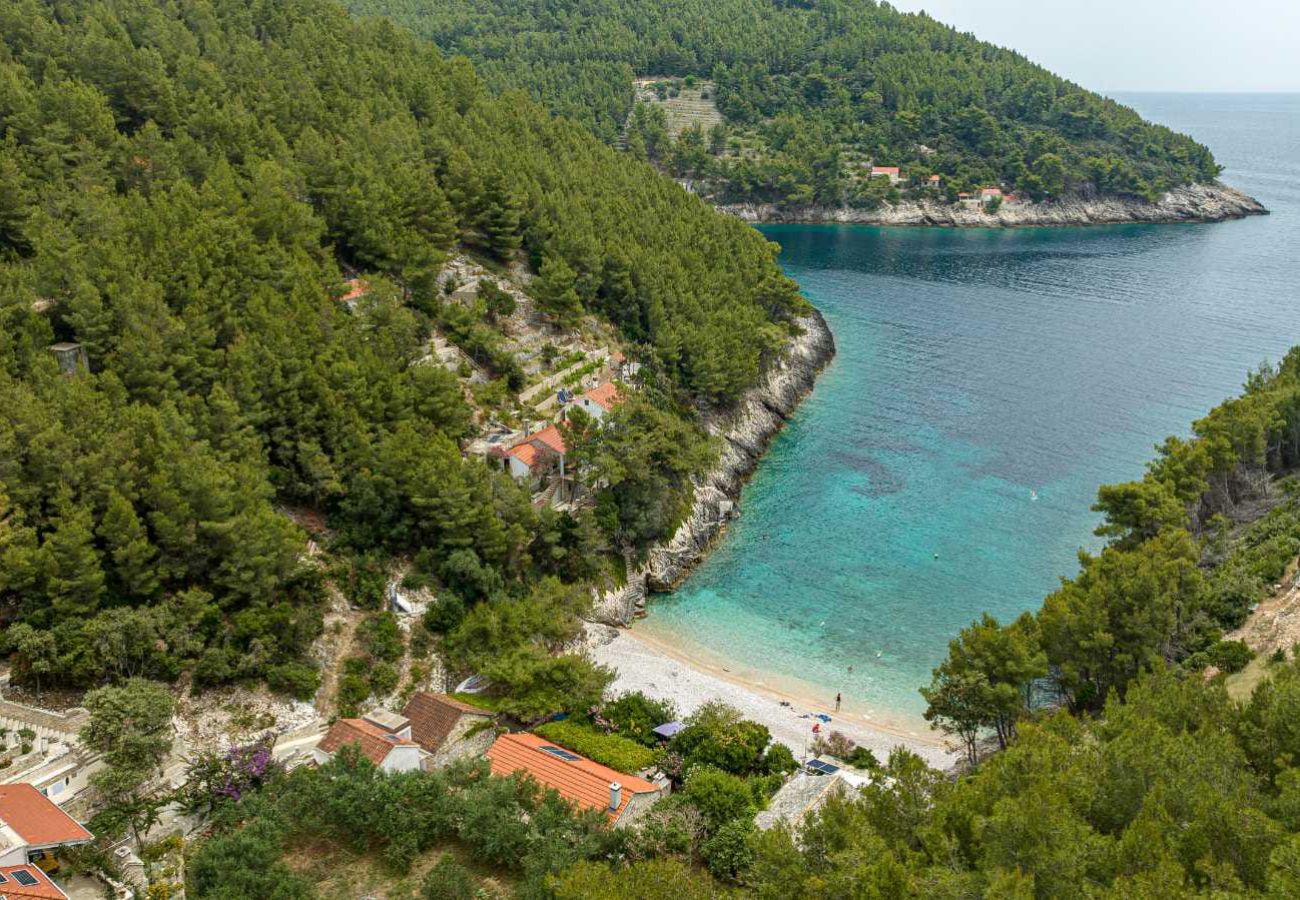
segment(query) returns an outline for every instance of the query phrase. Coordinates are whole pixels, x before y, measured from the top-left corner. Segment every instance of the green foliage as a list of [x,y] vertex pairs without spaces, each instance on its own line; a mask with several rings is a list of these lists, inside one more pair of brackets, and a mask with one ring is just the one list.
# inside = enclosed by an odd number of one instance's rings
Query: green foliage
[[633,741],[616,734],[605,734],[589,726],[570,720],[549,722],[534,728],[534,732],[561,746],[620,772],[635,774],[653,766],[656,756],[653,751]]
[[551,577],[541,579],[528,594],[520,597],[501,595],[475,605],[442,643],[442,654],[455,673],[478,673],[490,681],[489,695],[497,700],[495,708],[525,720],[538,720],[562,711],[584,711],[598,703],[613,673],[590,662],[584,655],[557,655],[578,636],[582,627],[580,616],[590,603],[590,596],[582,586],[567,586]]
[[693,770],[687,778],[683,793],[687,801],[702,814],[710,832],[716,834],[723,825],[736,820],[751,818],[755,812],[752,792],[744,780],[737,776],[709,766],[703,766]]
[[687,768],[694,766],[712,767],[729,774],[742,776],[764,772],[764,753],[770,740],[770,733],[766,726],[742,718],[739,711],[720,702],[715,701],[702,705],[687,721],[688,727],[679,732],[669,745],[672,751],[681,755]]
[[1235,673],[1246,667],[1254,657],[1254,653],[1244,641],[1219,640],[1206,649],[1193,654],[1186,660],[1185,665],[1193,669],[1203,669],[1207,666],[1213,666],[1225,673]]
[[702,847],[702,854],[709,872],[715,877],[725,882],[743,882],[745,875],[753,864],[754,854],[752,842],[755,826],[748,817],[733,819],[720,826],[714,834]]
[[636,861],[625,867],[615,868],[599,862],[582,862],[549,880],[548,887],[556,900],[711,900],[731,895],[683,862],[671,859]]
[[473,900],[478,894],[478,885],[469,870],[449,854],[444,854],[425,876],[421,886],[421,897],[425,900]]
[[405,651],[405,642],[394,613],[387,610],[368,617],[359,624],[356,631],[356,637],[361,646],[371,657],[384,662],[392,662],[401,659]]
[[603,705],[600,712],[601,718],[607,722],[622,736],[648,747],[658,746],[659,738],[652,732],[655,727],[676,720],[677,712],[671,701],[655,701],[640,691],[626,693]]
[[[559,555],[534,560],[540,517],[511,478],[460,455],[473,421],[454,374],[421,362],[434,318],[483,353],[503,384],[522,378],[512,358],[489,340],[486,302],[456,314],[438,295],[436,276],[449,255],[462,247],[540,266],[565,307],[604,315],[642,348],[673,404],[729,401],[754,382],[772,339],[802,307],[764,238],[523,98],[493,98],[468,67],[382,21],[354,21],[326,0],[214,0],[198,7],[119,0],[16,0],[0,13],[0,409],[0,600],[6,619],[52,637],[53,648],[19,630],[18,679],[81,686],[136,675],[171,681],[190,668],[198,686],[300,672],[321,625],[320,572],[303,563],[304,535],[280,509],[305,506],[325,514],[341,551],[358,555],[342,586],[358,606],[379,608],[383,556],[424,551],[433,575],[457,552],[473,553],[489,581],[519,591],[538,571],[578,578],[587,564],[576,542],[550,545]],[[70,378],[59,374],[48,345],[67,339],[83,344],[90,369]],[[369,288],[352,309],[338,302],[347,273],[360,270]]]
[[581,415],[571,415],[563,430],[569,454],[575,466],[583,466],[588,480],[600,485],[598,519],[604,530],[618,543],[631,546],[643,546],[671,535],[689,510],[693,493],[689,475],[704,470],[714,457],[714,448],[695,426],[637,396],[631,396],[603,419],[598,427]]
[[[1035,198],[1088,190],[1153,198],[1174,185],[1214,179],[1221,170],[1208,149],[1190,138],[1142,120],[1135,111],[1051,74],[1013,51],[995,47],[922,15],[903,13],[884,3],[813,3],[760,0],[599,0],[554,10],[499,1],[470,4],[433,4],[418,0],[348,0],[353,10],[390,15],[430,37],[444,50],[474,59],[493,88],[524,90],[559,114],[577,118],[610,144],[626,124],[627,149],[635,158],[652,160],[723,200],[875,205],[893,191],[886,179],[864,179],[860,173],[865,160],[903,167],[905,175],[939,172],[952,192],[999,182]],[[632,76],[648,74],[710,78],[729,130],[744,132],[750,152],[723,158],[698,129],[687,129],[670,145],[662,105],[633,103]],[[654,85],[661,100],[676,95],[680,83],[674,78]]]

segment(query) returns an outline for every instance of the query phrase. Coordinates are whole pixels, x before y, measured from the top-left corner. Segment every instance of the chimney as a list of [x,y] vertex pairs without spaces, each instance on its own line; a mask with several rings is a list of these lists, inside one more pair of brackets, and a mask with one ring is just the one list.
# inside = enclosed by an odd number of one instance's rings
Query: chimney
[[611,782],[610,787],[610,803],[609,807],[610,811],[616,811],[619,807],[621,803],[621,796],[622,788],[620,782]]

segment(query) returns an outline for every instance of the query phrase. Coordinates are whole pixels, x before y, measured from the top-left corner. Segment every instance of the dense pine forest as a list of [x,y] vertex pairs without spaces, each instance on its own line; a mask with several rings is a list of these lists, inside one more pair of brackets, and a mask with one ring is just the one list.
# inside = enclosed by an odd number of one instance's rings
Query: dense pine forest
[[931,174],[941,175],[940,194],[950,198],[983,185],[1003,185],[1034,199],[1091,192],[1152,198],[1175,185],[1213,180],[1220,170],[1209,150],[1186,136],[1142,120],[1135,111],[1053,75],[1020,55],[956,31],[922,14],[903,14],[876,0],[565,0],[540,5],[487,0],[347,0],[351,9],[405,22],[449,52],[468,56],[497,90],[521,89],[559,113],[582,120],[607,142],[619,141],[633,108],[633,77],[662,77],[661,93],[678,91],[684,80],[708,79],[724,123],[708,133],[692,127],[670,141],[658,106],[639,105],[625,136],[630,150],[710,189],[717,200],[872,205],[898,197],[887,180],[862,178],[863,165],[901,166],[911,186],[926,185]]
[[[253,678],[310,697],[317,675],[302,659],[321,626],[322,578],[331,577],[362,603],[381,603],[376,560],[415,553],[422,577],[459,589],[460,600],[532,596],[554,632],[570,588],[593,576],[592,562],[616,549],[592,522],[535,508],[515,481],[463,456],[458,442],[475,428],[455,375],[435,365],[415,365],[444,302],[432,279],[453,251],[540,270],[539,289],[562,299],[569,315],[594,314],[612,322],[643,357],[651,390],[628,414],[627,441],[656,433],[639,444],[646,464],[624,479],[620,514],[639,524],[620,533],[632,545],[662,536],[681,512],[688,474],[707,456],[693,420],[696,407],[726,404],[753,381],[802,301],[774,262],[774,245],[520,96],[493,97],[468,66],[385,21],[358,21],[324,1],[19,0],[0,6],[0,409],[0,601],[19,682],[87,686],[108,677],[192,678],[199,685]],[[325,514],[342,571],[304,563],[306,537],[280,509],[292,505]],[[338,301],[354,271],[373,284],[364,309],[354,316]],[[67,376],[49,347],[75,341],[85,354]],[[515,675],[548,655],[532,643],[509,661]]]

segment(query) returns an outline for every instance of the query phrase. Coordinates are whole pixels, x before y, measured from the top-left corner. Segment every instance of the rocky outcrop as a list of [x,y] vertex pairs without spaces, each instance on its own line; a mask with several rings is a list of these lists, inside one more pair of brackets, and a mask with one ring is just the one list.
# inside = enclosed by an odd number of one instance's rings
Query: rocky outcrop
[[976,208],[933,200],[906,201],[872,210],[822,206],[782,206],[771,204],[739,204],[718,206],[720,210],[752,223],[799,223],[866,224],[897,226],[979,227],[1057,226],[1133,223],[1211,222],[1269,213],[1257,200],[1231,187],[1216,183],[1189,185],[1171,190],[1156,202],[1120,197],[1072,197],[1034,203],[1005,204],[992,214]]
[[643,566],[629,576],[626,586],[597,597],[590,617],[593,621],[613,625],[626,625],[644,609],[648,593],[672,589],[700,559],[736,513],[740,489],[778,431],[812,387],[818,374],[835,353],[834,340],[822,316],[814,310],[809,316],[796,320],[801,332],[789,341],[784,353],[768,368],[759,384],[749,390],[732,410],[706,419],[705,429],[720,438],[721,450],[717,465],[696,483],[692,511],[670,540],[651,549]]

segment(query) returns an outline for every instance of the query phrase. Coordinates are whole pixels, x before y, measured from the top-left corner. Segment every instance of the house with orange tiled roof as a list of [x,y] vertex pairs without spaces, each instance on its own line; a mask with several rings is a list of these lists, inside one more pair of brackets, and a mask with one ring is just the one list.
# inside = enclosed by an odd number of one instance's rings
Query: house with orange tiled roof
[[599,421],[621,403],[623,398],[617,386],[612,382],[606,382],[578,396],[569,408],[579,408],[594,420]]
[[567,449],[562,435],[556,425],[552,424],[539,431],[526,436],[506,451],[505,456],[511,475],[518,479],[536,479],[558,465],[562,476]]
[[896,166],[880,166],[872,165],[870,172],[870,177],[887,177],[891,184],[895,185],[902,181],[900,168]]
[[353,746],[379,769],[388,772],[416,771],[421,768],[423,754],[419,745],[412,739],[409,721],[405,717],[378,709],[367,714],[362,718],[339,719],[332,724],[314,748],[313,757],[317,764],[324,764],[345,746]]
[[22,866],[38,862],[45,867],[46,861],[55,859],[60,848],[90,843],[94,837],[89,831],[31,784],[19,783],[0,785],[0,866]]
[[416,692],[402,711],[410,724],[411,738],[426,752],[422,765],[425,770],[441,768],[458,759],[485,755],[497,736],[491,726],[496,716],[493,712],[460,701],[446,694],[427,692]]
[[68,895],[51,880],[49,876],[36,865],[20,865],[18,866],[0,866],[0,898],[7,900],[68,900]]
[[488,752],[492,774],[502,777],[518,774],[529,776],[544,788],[552,789],[576,807],[604,812],[611,826],[620,827],[636,820],[666,793],[666,789],[638,777],[619,772],[564,749],[532,733],[512,733],[499,736]]
[[353,278],[345,282],[347,289],[345,293],[339,297],[339,302],[345,305],[351,311],[355,311],[358,301],[368,293],[370,286],[368,282],[359,278]]

